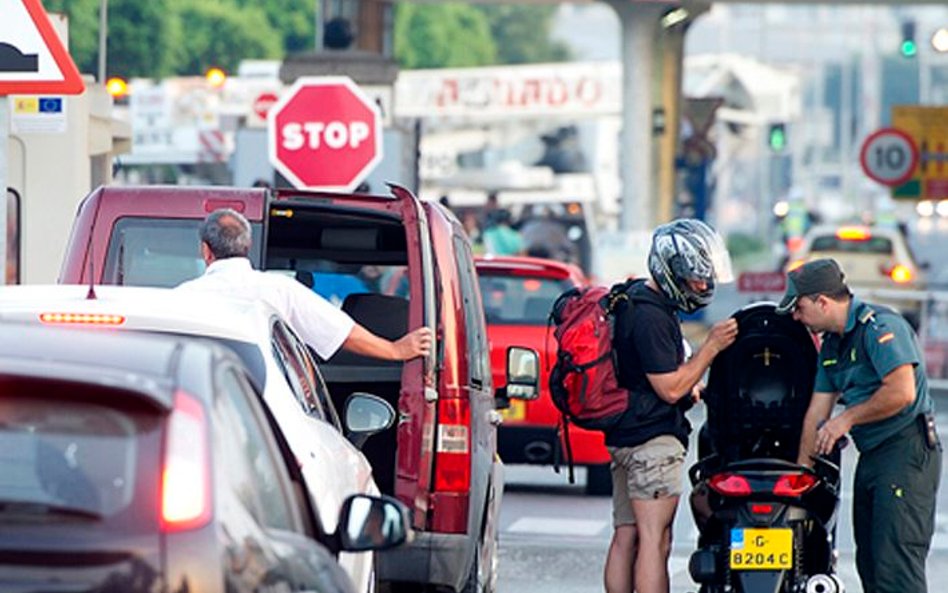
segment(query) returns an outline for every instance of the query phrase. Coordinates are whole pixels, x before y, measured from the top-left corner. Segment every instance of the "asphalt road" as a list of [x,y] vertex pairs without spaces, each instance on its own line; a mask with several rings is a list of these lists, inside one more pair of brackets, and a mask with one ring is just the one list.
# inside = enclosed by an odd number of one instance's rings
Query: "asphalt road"
[[[611,533],[611,500],[605,497],[587,497],[583,495],[584,474],[578,469],[576,485],[569,485],[565,473],[557,474],[550,468],[507,466],[507,487],[503,501],[501,519],[499,592],[504,593],[590,593],[603,591],[602,571]],[[838,530],[840,555],[839,573],[849,593],[861,593],[862,589],[855,571],[854,550],[851,532],[851,484],[856,452],[851,446],[843,454],[844,485]],[[683,593],[696,590],[687,571],[687,564],[696,542],[696,532],[687,503],[683,496],[676,516],[673,550],[670,566],[672,593]],[[929,591],[943,590],[941,584],[948,582],[948,491],[943,484],[939,492],[937,528],[928,563]],[[939,427],[942,435],[948,435],[948,399],[939,398]],[[691,411],[694,426],[700,423],[704,412],[698,409]],[[693,461],[693,445],[689,454],[689,466]]]

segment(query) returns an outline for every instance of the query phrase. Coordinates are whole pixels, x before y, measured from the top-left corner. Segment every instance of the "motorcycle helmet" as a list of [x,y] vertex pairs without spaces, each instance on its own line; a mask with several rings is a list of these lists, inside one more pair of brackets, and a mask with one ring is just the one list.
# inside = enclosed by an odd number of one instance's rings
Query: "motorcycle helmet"
[[[653,234],[648,260],[649,273],[665,295],[676,304],[681,311],[691,313],[709,304],[713,296],[716,284],[734,281],[729,254],[720,235],[702,221],[694,219],[679,219],[657,227]],[[698,290],[692,282],[704,282],[704,290]]]

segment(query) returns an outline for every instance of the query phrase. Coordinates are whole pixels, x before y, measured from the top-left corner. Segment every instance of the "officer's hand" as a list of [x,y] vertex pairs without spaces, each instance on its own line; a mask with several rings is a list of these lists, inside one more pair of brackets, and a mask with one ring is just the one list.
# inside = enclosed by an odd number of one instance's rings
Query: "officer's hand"
[[428,327],[422,327],[407,334],[394,343],[398,356],[398,360],[409,360],[419,356],[427,356],[430,354],[433,340],[432,333]]
[[825,456],[830,454],[833,450],[835,444],[841,438],[850,430],[851,425],[844,413],[828,420],[820,426],[817,432],[816,439],[816,454]]
[[712,348],[712,352],[716,355],[732,344],[736,339],[738,332],[738,325],[736,319],[730,318],[729,319],[716,323],[711,329],[705,341],[705,345]]

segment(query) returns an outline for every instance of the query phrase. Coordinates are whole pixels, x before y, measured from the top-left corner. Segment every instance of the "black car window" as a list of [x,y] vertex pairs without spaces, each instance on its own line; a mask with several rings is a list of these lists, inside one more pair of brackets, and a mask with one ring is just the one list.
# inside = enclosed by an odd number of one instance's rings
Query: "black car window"
[[309,373],[305,363],[302,359],[291,334],[280,321],[274,320],[271,329],[272,333],[271,340],[275,355],[284,374],[298,402],[305,413],[314,417],[325,420],[326,416],[322,406],[316,396],[316,388],[312,379],[312,373]]
[[322,418],[333,424],[338,429],[342,431],[341,424],[336,410],[331,398],[330,393],[314,356],[310,350],[292,331],[286,330],[286,336],[293,345],[306,376],[313,388],[313,395],[322,413]]
[[270,528],[290,530],[300,523],[291,516],[288,479],[272,436],[266,433],[269,429],[256,401],[257,397],[246,378],[242,377],[232,366],[218,372],[217,381],[218,396],[216,400],[214,418],[216,441],[215,454],[220,460],[219,466],[226,468],[225,475],[231,491],[247,510],[260,524]]
[[568,280],[546,277],[522,275],[500,275],[482,271],[478,275],[487,323],[499,325],[522,325],[545,326],[548,322],[552,305],[561,294],[574,286]]
[[[198,229],[201,219],[168,219],[141,217],[124,217],[117,220],[109,242],[103,273],[103,284],[166,287],[172,287],[201,275],[206,267],[200,253]],[[253,262],[260,262],[261,223],[252,223],[253,242],[250,255]]]
[[156,514],[134,498],[135,494],[159,487],[161,416],[148,409],[120,408],[89,400],[102,394],[74,388],[67,394],[54,394],[27,384],[4,387],[0,405],[0,523],[12,515],[29,514],[35,522],[69,522],[88,518],[122,525],[121,529],[131,532],[138,532],[155,525]]
[[866,238],[854,239],[842,238],[835,235],[816,236],[813,240],[810,250],[819,252],[832,251],[837,252],[860,253],[891,255],[893,250],[892,242],[889,238],[875,236]]
[[481,383],[490,378],[489,349],[486,336],[483,307],[480,301],[472,255],[468,242],[455,235],[454,241],[456,261],[458,270],[462,301],[466,337],[468,349],[468,364],[471,381]]

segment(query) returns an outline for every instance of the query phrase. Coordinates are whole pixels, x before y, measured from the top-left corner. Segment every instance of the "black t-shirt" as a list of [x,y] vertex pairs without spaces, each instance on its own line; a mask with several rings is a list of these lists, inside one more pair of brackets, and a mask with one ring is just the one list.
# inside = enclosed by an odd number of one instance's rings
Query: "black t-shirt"
[[649,288],[644,281],[633,283],[629,290],[630,304],[620,305],[616,312],[614,335],[614,348],[616,352],[618,384],[630,391],[630,407],[616,427],[606,434],[606,444],[610,446],[635,446],[661,435],[669,434],[678,437],[686,447],[690,428],[684,416],[684,407],[666,402],[658,396],[645,374],[658,374],[676,371],[684,361],[684,351],[680,323],[675,304],[660,293]]

